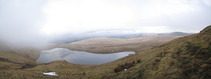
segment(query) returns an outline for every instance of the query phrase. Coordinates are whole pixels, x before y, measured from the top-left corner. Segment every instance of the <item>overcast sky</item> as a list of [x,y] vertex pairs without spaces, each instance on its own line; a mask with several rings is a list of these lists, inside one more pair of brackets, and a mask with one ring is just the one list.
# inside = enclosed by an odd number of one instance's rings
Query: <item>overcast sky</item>
[[150,32],[157,33],[178,31],[185,32],[198,32],[208,25],[211,25],[211,0],[47,0],[0,0],[0,40],[15,39],[9,42],[21,41],[24,42],[29,41],[29,42],[37,40],[44,40],[46,36],[51,36],[61,34],[70,33],[74,33],[90,31],[94,30],[117,29],[130,29],[139,30],[139,32]]

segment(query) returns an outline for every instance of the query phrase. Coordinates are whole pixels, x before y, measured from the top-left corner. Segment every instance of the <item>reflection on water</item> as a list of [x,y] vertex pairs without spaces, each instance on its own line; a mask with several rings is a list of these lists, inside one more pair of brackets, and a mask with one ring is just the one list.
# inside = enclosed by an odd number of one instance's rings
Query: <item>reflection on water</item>
[[38,61],[36,62],[47,63],[58,60],[65,60],[70,63],[79,64],[95,65],[100,64],[107,63],[118,59],[129,55],[130,54],[134,54],[136,53],[132,51],[122,52],[115,53],[109,54],[99,54],[87,52],[81,51],[77,51],[69,50],[65,48],[55,48],[53,49],[41,51],[40,57],[36,60]]

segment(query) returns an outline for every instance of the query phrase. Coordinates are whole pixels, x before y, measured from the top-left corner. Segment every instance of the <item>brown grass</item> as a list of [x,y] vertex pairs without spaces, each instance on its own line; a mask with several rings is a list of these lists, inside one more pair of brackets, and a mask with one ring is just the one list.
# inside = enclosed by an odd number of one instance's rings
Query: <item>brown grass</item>
[[85,51],[97,53],[110,53],[126,51],[132,51],[139,52],[145,49],[150,48],[156,46],[158,46],[167,42],[171,40],[180,37],[178,36],[171,36],[165,35],[167,36],[153,36],[149,37],[131,38],[127,39],[113,38],[93,38],[76,42],[75,42],[68,44],[57,45],[53,46],[54,45],[49,46],[49,48],[53,48],[58,47],[63,48],[67,48],[72,50]]

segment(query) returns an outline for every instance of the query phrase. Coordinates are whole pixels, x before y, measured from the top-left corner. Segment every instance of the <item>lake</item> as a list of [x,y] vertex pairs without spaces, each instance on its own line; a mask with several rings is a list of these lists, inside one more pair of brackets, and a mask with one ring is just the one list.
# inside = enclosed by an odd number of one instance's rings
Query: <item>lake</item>
[[65,60],[70,63],[78,64],[91,65],[95,65],[102,64],[114,61],[115,60],[116,60],[129,55],[130,54],[135,54],[135,52],[131,51],[121,52],[105,54],[98,54],[89,52],[81,51],[75,51],[64,48],[53,48],[55,49],[45,50],[41,51],[40,57],[35,61],[43,63],[49,63],[53,61],[61,60]]

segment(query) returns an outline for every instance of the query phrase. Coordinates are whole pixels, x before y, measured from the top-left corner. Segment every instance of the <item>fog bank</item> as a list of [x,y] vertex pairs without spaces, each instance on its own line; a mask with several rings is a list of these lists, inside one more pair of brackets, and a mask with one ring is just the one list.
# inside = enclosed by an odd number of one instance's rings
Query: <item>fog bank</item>
[[114,29],[120,30],[124,29],[136,30],[133,32],[146,33],[162,33],[178,31],[183,32],[192,32],[197,33],[205,27],[210,25],[211,19],[211,0],[146,0],[84,0],[26,0],[0,0],[0,42],[13,46],[36,46],[45,45],[53,38],[58,37],[61,35],[69,34],[70,36],[73,35],[82,34],[91,31],[98,31]]

